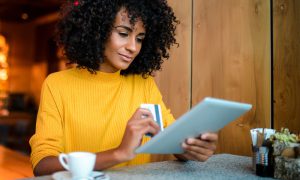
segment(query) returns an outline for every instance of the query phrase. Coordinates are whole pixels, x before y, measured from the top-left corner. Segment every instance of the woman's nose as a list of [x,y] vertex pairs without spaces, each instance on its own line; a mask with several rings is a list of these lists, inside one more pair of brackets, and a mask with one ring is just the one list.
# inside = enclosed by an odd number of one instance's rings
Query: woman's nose
[[126,49],[132,52],[136,52],[137,50],[137,43],[135,38],[130,38],[127,43],[126,45]]

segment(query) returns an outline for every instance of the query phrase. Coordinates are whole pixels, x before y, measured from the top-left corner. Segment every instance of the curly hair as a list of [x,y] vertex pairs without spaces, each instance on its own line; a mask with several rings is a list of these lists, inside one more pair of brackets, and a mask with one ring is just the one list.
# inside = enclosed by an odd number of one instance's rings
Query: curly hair
[[134,25],[138,18],[143,22],[146,33],[145,39],[143,40],[142,47],[138,55],[126,70],[121,71],[121,75],[136,74],[140,74],[144,76],[151,75],[155,71],[161,69],[161,65],[165,59],[169,59],[169,50],[172,45],[177,44],[175,37],[176,26],[179,22],[175,16],[172,8],[168,5],[166,0],[77,0],[75,1],[69,1],[64,4],[61,9],[60,19],[56,28],[56,38],[58,46],[62,47],[65,55],[71,64],[76,64],[80,68],[87,68],[91,73],[95,73],[100,67],[104,60],[104,55],[105,43],[111,33],[113,28],[113,24],[117,14],[122,8],[126,9],[131,24]]

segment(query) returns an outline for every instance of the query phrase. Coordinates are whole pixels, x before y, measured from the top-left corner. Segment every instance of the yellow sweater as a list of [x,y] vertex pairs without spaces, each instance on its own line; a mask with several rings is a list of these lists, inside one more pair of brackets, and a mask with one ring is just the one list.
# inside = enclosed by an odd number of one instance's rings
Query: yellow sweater
[[[91,74],[85,69],[80,69],[75,68],[51,74],[44,82],[42,88],[40,105],[37,118],[36,131],[30,140],[30,144],[32,149],[31,161],[34,168],[40,160],[47,156],[57,156],[62,152],[66,153],[76,151],[102,152],[114,148],[118,147],[122,139],[127,122],[139,106],[143,103],[161,104],[162,110],[162,115],[165,127],[173,122],[174,118],[166,108],[162,100],[162,97],[152,77],[145,79],[138,75],[134,75],[124,76],[120,75],[120,71],[115,73],[105,73],[98,71],[97,74]],[[136,158],[128,162],[118,165],[120,166],[141,164],[151,162],[151,155],[143,154],[135,156]],[[143,143],[150,139],[144,138]]]

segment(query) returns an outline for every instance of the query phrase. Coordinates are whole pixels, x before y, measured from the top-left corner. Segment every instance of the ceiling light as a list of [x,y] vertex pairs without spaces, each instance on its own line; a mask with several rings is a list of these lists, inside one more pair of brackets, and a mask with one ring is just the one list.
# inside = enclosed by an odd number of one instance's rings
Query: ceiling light
[[26,13],[22,13],[21,17],[23,20],[27,20],[29,17],[30,16]]

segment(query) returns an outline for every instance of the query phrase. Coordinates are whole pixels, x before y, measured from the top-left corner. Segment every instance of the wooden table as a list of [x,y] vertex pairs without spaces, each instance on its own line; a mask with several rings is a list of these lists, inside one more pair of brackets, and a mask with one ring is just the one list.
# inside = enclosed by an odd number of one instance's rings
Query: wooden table
[[30,161],[29,162],[29,157],[20,153],[16,151],[11,150],[1,145],[0,146],[0,180],[7,180],[11,179],[24,178],[33,177],[33,173]]

